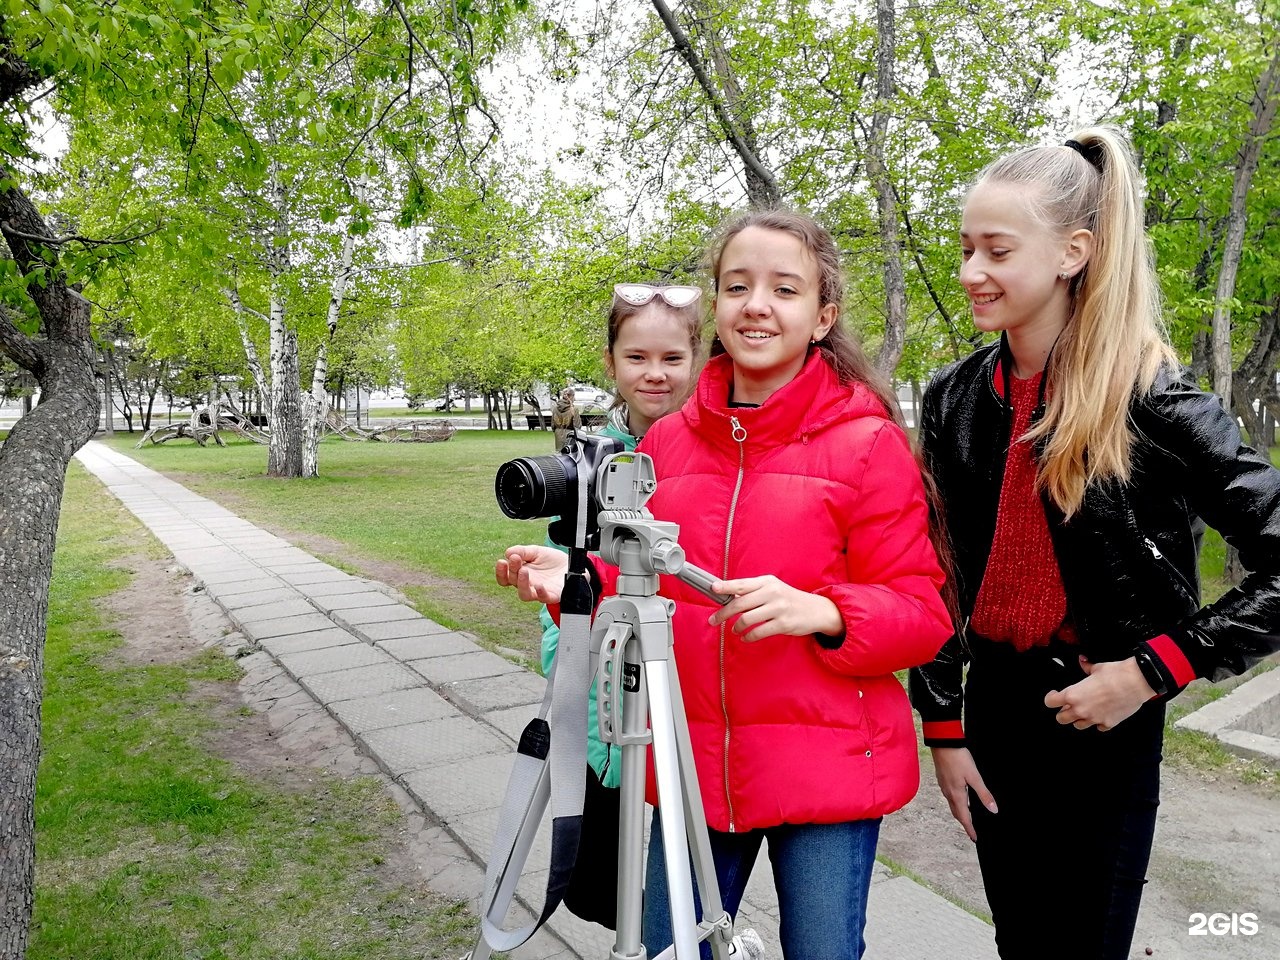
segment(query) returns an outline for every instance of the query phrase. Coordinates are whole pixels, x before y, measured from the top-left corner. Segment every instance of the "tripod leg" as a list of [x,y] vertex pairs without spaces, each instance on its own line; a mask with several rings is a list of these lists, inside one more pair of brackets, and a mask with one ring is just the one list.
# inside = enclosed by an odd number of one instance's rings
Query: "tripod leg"
[[696,777],[691,743],[675,659],[669,661],[671,688],[671,707],[684,806],[684,813],[688,828],[688,845],[700,896],[704,923],[712,926],[713,930],[708,939],[714,960],[728,960],[728,943],[732,937],[732,919],[723,908],[700,790]]
[[618,643],[623,646],[625,662],[622,676],[614,676],[614,683],[621,683],[625,700],[621,720],[623,734],[620,808],[616,937],[610,960],[646,960],[648,954],[642,942],[642,904],[644,873],[644,836],[646,759],[649,706],[647,687],[642,678],[636,641],[630,632]]
[[698,960],[699,953],[685,819],[685,802],[672,802],[683,793],[677,748],[668,660],[645,662],[651,708],[650,723],[652,732],[655,773],[662,812],[660,819],[664,849],[674,947],[676,960]]

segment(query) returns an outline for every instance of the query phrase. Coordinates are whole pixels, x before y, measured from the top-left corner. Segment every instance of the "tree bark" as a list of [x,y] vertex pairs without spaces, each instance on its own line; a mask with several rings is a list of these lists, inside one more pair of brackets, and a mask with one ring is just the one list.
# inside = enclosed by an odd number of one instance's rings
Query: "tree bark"
[[773,174],[760,157],[753,126],[740,101],[740,92],[723,46],[713,27],[709,30],[714,69],[720,82],[719,89],[709,74],[707,68],[672,11],[663,0],[652,0],[653,5],[674,43],[676,51],[687,64],[704,93],[725,137],[743,163],[749,203],[753,208],[766,209],[780,206],[781,195]]
[[[1228,217],[1226,237],[1216,293],[1212,325],[1211,368],[1214,388],[1228,408],[1232,407],[1231,305],[1247,222],[1247,199],[1258,164],[1263,143],[1273,125],[1280,93],[1280,46],[1276,46],[1272,59],[1259,79],[1251,105],[1252,117],[1238,156]],[[1230,584],[1240,584],[1245,574],[1237,551],[1228,543],[1223,577]]]
[[263,368],[254,342],[249,333],[245,315],[251,313],[269,322],[269,318],[247,308],[243,303],[235,286],[222,289],[234,309],[238,329],[248,365],[256,387],[259,403],[270,396],[270,390],[266,373]]
[[1238,154],[1221,267],[1218,280],[1212,324],[1212,374],[1214,389],[1230,409],[1231,401],[1232,358],[1231,351],[1231,305],[1247,222],[1247,200],[1258,165],[1262,147],[1272,128],[1280,95],[1280,46],[1276,47],[1272,60],[1260,76],[1251,105],[1251,121]]
[[[344,236],[338,268],[333,279],[327,313],[327,337],[319,346],[313,371],[311,390],[302,399],[303,434],[302,441],[302,477],[318,477],[318,443],[322,436],[328,406],[326,389],[328,348],[336,332],[348,282],[351,277],[355,238],[349,228]],[[367,196],[369,173],[367,166],[358,181],[355,192],[356,205],[363,205]],[[373,114],[378,115],[380,100],[375,98]]]
[[[0,352],[36,376],[42,402],[19,420],[0,449],[0,960],[20,960],[25,954],[32,912],[34,873],[34,793],[40,749],[40,717],[48,592],[65,476],[70,457],[97,431],[101,400],[90,331],[90,305],[68,283],[53,249],[28,238],[50,236],[48,226],[8,168],[0,165],[0,231],[21,274],[43,273],[42,281],[25,287],[43,322],[44,339],[36,339],[22,332],[7,309],[0,305]],[[9,98],[10,71],[22,63],[5,57],[0,65],[0,105]]]
[[106,352],[105,362],[101,366],[104,395],[103,414],[103,426],[105,434],[109,436],[114,435],[114,401],[113,374],[113,360],[109,348]]
[[890,109],[895,93],[896,18],[893,0],[877,0],[877,77],[876,102],[867,150],[867,170],[876,193],[885,290],[885,321],[884,336],[875,363],[880,372],[888,378],[896,368],[904,349],[907,308],[896,195],[885,158]]
[[290,258],[286,188],[277,169],[272,169],[270,190],[275,216],[274,228],[268,242],[269,270],[271,276],[270,331],[271,406],[270,419],[270,438],[267,474],[276,477],[297,478],[303,476],[302,439],[303,424],[297,334],[286,327],[283,279],[291,268]]

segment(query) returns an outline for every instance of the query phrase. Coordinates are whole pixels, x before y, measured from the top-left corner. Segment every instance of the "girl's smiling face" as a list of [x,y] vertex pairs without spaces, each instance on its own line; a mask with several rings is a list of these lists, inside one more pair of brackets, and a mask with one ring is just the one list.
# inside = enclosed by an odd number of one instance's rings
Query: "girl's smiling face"
[[796,376],[805,363],[810,341],[822,339],[838,317],[837,304],[820,304],[820,271],[817,261],[800,238],[786,231],[749,226],[731,238],[722,251],[717,279],[717,296],[714,304],[717,336],[734,363],[734,401],[759,404]]
[[693,354],[689,322],[656,297],[639,312],[621,322],[611,351],[606,349],[604,360],[607,372],[615,382],[619,394],[628,404],[628,425],[635,436],[643,436],[654,421],[676,410],[687,394],[693,378]]
[[973,189],[964,207],[961,228],[962,264],[959,277],[969,297],[976,327],[984,331],[1005,331],[1015,336],[1038,335],[1052,340],[1062,330],[1070,314],[1069,284],[1060,273],[1072,274],[1083,266],[1072,252],[1072,237],[1062,236],[1035,218],[1025,196],[1026,187],[986,180]]

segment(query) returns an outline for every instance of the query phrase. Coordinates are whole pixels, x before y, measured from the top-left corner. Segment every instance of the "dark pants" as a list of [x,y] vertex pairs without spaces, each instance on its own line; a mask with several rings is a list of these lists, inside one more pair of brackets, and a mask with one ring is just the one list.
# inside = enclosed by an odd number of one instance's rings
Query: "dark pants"
[[1056,723],[1055,710],[1043,706],[1044,694],[1082,680],[1076,649],[1062,643],[1017,654],[1011,647],[977,641],[966,687],[966,737],[983,780],[994,795],[999,812],[993,815],[970,794],[980,867],[995,926],[999,955],[1007,960],[1067,958],[1074,960],[1122,960],[1128,956],[1153,839],[1157,811],[1164,705],[1151,702],[1111,731],[1081,730]]

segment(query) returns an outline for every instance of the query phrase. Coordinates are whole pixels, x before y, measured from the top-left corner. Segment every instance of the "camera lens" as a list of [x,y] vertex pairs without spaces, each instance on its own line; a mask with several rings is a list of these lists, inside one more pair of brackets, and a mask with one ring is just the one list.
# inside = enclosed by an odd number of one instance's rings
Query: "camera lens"
[[518,519],[528,519],[554,516],[565,513],[569,504],[568,497],[571,480],[576,480],[576,466],[571,457],[564,455],[519,458],[503,464],[498,468],[495,479],[495,492],[499,506],[506,516]]

